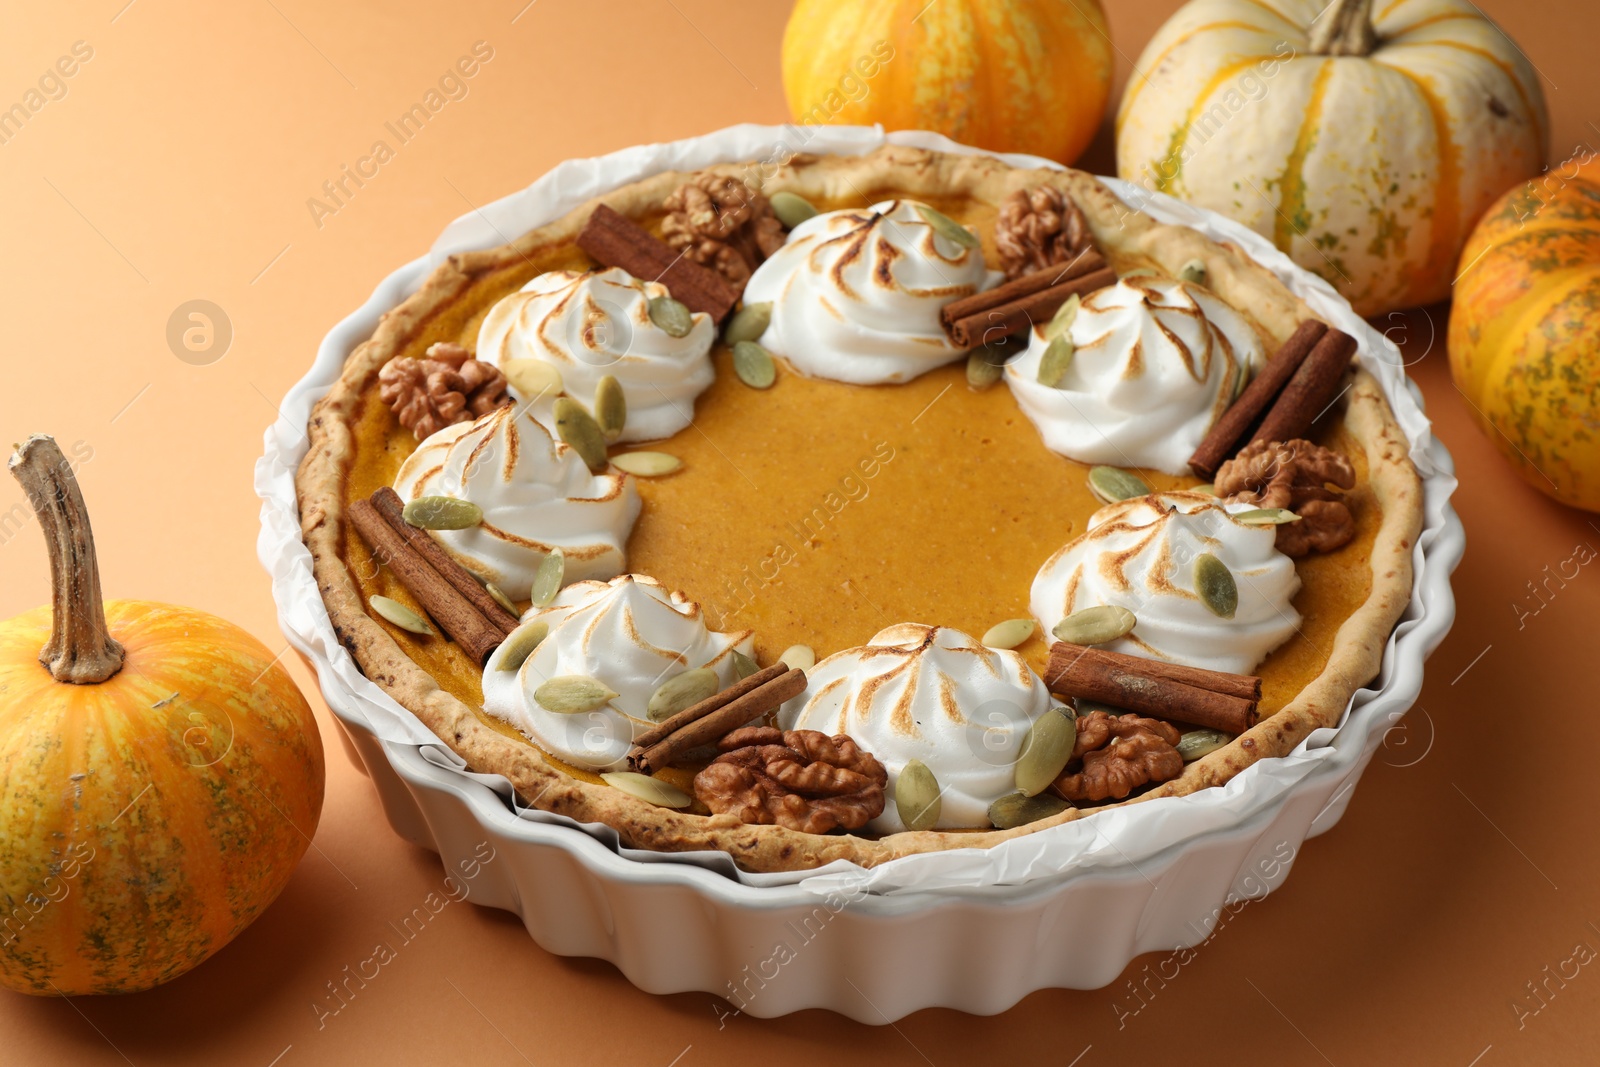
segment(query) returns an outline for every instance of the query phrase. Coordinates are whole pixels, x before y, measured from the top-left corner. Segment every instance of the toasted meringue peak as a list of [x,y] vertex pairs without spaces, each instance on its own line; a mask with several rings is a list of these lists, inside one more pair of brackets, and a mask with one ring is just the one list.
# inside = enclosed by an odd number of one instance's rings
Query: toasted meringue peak
[[894,783],[908,762],[919,759],[933,772],[943,792],[939,828],[988,827],[987,807],[995,800],[1015,790],[1015,761],[1031,723],[1053,706],[1045,685],[1016,652],[988,648],[972,637],[955,629],[903,622],[881,630],[865,645],[832,654],[808,672],[808,691],[779,710],[780,724],[786,729],[812,729],[832,735],[848,734],[883,763],[891,776],[884,813],[868,825],[874,832],[891,833],[906,829],[894,803]]
[[1002,275],[985,270],[981,249],[965,247],[938,233],[910,200],[890,200],[866,208],[822,213],[793,228],[786,245],[762,264],[746,285],[745,304],[771,302],[773,314],[761,342],[806,374],[855,384],[904,383],[963,354],[947,337],[939,322],[940,309],[947,303],[994,285]]
[[505,406],[471,422],[452,425],[427,438],[401,466],[393,487],[403,500],[439,495],[469,500],[483,509],[483,523],[470,529],[432,531],[432,535],[467,569],[515,599],[527,599],[537,565],[555,546],[563,550],[569,579],[609,578],[625,568],[624,547],[642,506],[633,479],[619,471],[593,475],[578,454],[529,415]]
[[1233,398],[1242,376],[1263,364],[1265,356],[1257,333],[1238,312],[1202,287],[1171,279],[1137,276],[1086,295],[1070,328],[1075,354],[1058,388],[1038,382],[1040,364],[1049,342],[1045,322],[1034,326],[1028,349],[1006,367],[1005,377],[1017,400],[1051,450],[1083,463],[1152,468],[1175,474],[1185,472],[1189,457]]
[[[594,272],[553,271],[537,275],[519,291],[504,297],[491,308],[479,328],[477,358],[502,366],[510,360],[533,359],[552,364],[561,374],[564,393],[593,412],[596,387],[602,376],[614,375],[622,387],[628,414],[621,441],[657,440],[671,436],[691,424],[695,400],[715,379],[709,355],[716,327],[707,313],[692,313],[693,326],[684,337],[674,337],[650,319],[649,301],[670,294],[663,284],[638,280],[617,267]],[[558,394],[520,398],[546,427],[555,425],[550,410]]]
[[[1299,628],[1301,617],[1291,603],[1301,584],[1292,560],[1275,548],[1275,527],[1244,525],[1230,515],[1254,509],[1255,505],[1227,503],[1201,493],[1171,492],[1130,499],[1102,508],[1091,517],[1086,532],[1055,553],[1040,569],[1032,586],[1031,609],[1048,633],[1068,614],[1093,606],[1112,605],[1130,609],[1138,620],[1131,633],[1102,647],[1116,652],[1246,675]],[[1235,577],[1239,601],[1233,618],[1221,618],[1204,606],[1195,589],[1194,562],[1203,552],[1216,556]]]
[[[696,603],[643,575],[623,574],[607,582],[588,581],[566,586],[549,607],[531,609],[523,621],[541,620],[549,624],[549,633],[517,671],[499,668],[507,649],[504,645],[490,656],[483,675],[484,710],[517,728],[547,752],[576,767],[597,771],[622,769],[634,737],[655,725],[646,715],[650,697],[664,681],[683,671],[704,666],[713,669],[724,687],[738,680],[732,652],[754,653],[750,630],[725,633],[709,630]],[[546,681],[567,675],[592,678],[618,694],[607,705],[585,713],[556,713],[536,702],[534,692]]]

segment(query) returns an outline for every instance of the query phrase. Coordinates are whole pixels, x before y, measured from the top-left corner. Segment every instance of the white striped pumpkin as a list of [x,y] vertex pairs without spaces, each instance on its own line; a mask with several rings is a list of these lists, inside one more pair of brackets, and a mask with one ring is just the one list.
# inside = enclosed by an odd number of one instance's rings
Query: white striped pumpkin
[[1376,0],[1297,0],[1191,0],[1157,32],[1134,67],[1117,119],[1118,170],[1121,177],[1231,216],[1267,237],[1302,266],[1329,280],[1366,316],[1447,297],[1460,249],[1477,218],[1504,190],[1538,173],[1546,154],[1548,122],[1537,73],[1515,44],[1468,0]]

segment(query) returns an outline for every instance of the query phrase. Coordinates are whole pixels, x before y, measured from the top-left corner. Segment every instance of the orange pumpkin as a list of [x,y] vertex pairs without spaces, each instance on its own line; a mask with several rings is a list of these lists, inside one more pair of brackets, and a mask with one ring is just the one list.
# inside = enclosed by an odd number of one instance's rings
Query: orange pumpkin
[[0,811],[0,984],[23,993],[65,995],[141,991],[174,978],[208,958],[252,922],[283,889],[316,828],[324,793],[324,755],[311,709],[268,648],[231,623],[191,609],[141,601],[102,602],[92,536],[75,477],[54,440],[37,435],[20,446],[9,465],[28,493],[51,551],[55,603],[0,623],[0,776],[7,797]]
[[1448,341],[1452,373],[1458,389],[1471,405],[1479,424],[1530,484],[1561,501],[1600,512],[1600,162],[1590,153],[1510,191],[1490,207],[1463,249],[1449,322]]
[[1031,153],[1070,164],[1088,145],[1103,118],[1112,76],[1111,45],[1099,0],[937,0],[798,0],[787,25],[782,48],[783,80],[789,105],[798,123],[881,124],[889,129],[925,129],[992,151]]

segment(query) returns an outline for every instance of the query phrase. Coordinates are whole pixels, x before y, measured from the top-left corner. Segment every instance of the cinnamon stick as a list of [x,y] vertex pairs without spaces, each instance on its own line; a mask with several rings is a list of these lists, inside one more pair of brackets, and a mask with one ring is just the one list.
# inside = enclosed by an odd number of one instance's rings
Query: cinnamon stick
[[734,683],[708,698],[664,720],[634,739],[634,747],[640,749],[651,747],[671,734],[786,673],[789,669],[788,664],[776,663]]
[[520,625],[520,620],[497,602],[474,576],[458,563],[425,531],[406,522],[403,516],[403,501],[393,489],[384,486],[373,494],[370,501],[379,514],[417,551],[419,555],[487,620],[508,635]]
[[739,298],[739,293],[717,273],[687,258],[631,220],[602,203],[595,208],[576,237],[577,246],[604,266],[621,268],[638,279],[663,283],[673,297],[694,311],[708,313],[717,323],[724,319]]
[[357,500],[349,505],[349,520],[382,564],[386,565],[432,617],[475,663],[481,665],[507,635],[492,624],[424,559],[400,533],[396,531],[369,501]]
[[941,310],[941,320],[947,329],[951,323],[995,308],[1104,268],[1107,262],[1095,248],[1087,247],[1068,263],[1054,265],[1025,275],[990,289],[948,303]]
[[1257,676],[1240,675],[1129,655],[1095,647],[1062,642],[1051,645],[1047,675],[1055,673],[1077,658],[1088,657],[1136,673],[1143,673],[1169,680],[1239,697],[1246,700],[1259,701],[1262,690],[1262,680]]
[[1234,454],[1246,435],[1273,403],[1329,328],[1319,320],[1308,319],[1303,321],[1274,354],[1263,369],[1216,422],[1190,458],[1189,465],[1197,476],[1213,480],[1222,463]]
[[[744,725],[757,716],[804,692],[807,684],[804,672],[799,669],[786,669],[756,687],[693,719],[645,748],[636,744],[628,756],[630,768],[640,773],[649,774],[666,766],[684,752],[709,743]],[[679,714],[685,716],[701,707],[698,705]],[[717,700],[723,694],[718,694],[702,704]],[[752,675],[748,682],[759,675]]]
[[1285,386],[1250,441],[1287,441],[1306,436],[1315,420],[1337,399],[1340,386],[1357,346],[1356,339],[1342,331],[1330,328],[1317,343]]
[[1039,322],[1045,322],[1073,295],[1083,295],[1113,284],[1118,280],[1114,268],[1106,266],[1033,292],[958,318],[952,317],[944,321],[947,333],[953,343],[962,348],[971,348],[1023,332]]
[[1176,720],[1237,735],[1243,733],[1256,723],[1258,710],[1256,701],[1159,676],[1146,669],[1130,670],[1115,662],[1093,656],[1075,656],[1069,651],[1059,660],[1052,649],[1051,669],[1046,680],[1051,691],[1063,696],[1080,697],[1166,720]]

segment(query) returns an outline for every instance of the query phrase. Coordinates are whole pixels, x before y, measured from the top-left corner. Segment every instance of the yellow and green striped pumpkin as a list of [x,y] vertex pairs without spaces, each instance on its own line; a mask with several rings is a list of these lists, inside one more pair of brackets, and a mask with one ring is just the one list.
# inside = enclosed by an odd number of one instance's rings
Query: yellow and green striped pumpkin
[[800,124],[881,124],[891,130],[930,130],[967,144],[995,151],[1030,153],[1069,163],[1090,143],[1103,118],[1112,77],[1111,44],[1100,0],[808,0],[799,0],[789,18],[782,45],[783,84],[791,110]]
[[67,464],[49,438],[33,438],[23,448],[37,481],[28,489],[51,549],[56,601],[0,624],[0,986],[46,996],[136,992],[161,984],[199,965],[248,926],[281,893],[316,830],[324,793],[324,755],[311,709],[275,655],[240,627],[193,609],[140,601],[101,602],[92,538]]
[[1136,63],[1116,118],[1119,176],[1235,218],[1270,239],[1299,264],[1332,282],[1365,316],[1440,300],[1449,294],[1461,245],[1482,211],[1507,188],[1538,173],[1546,155],[1548,120],[1537,73],[1515,44],[1467,0],[1283,0],[1190,0],[1157,32]]
[[1464,248],[1449,321],[1448,343],[1453,379],[1486,434],[1531,485],[1563,502],[1600,512],[1600,165],[1590,153],[1580,167],[1576,159],[1512,190],[1488,210]]

